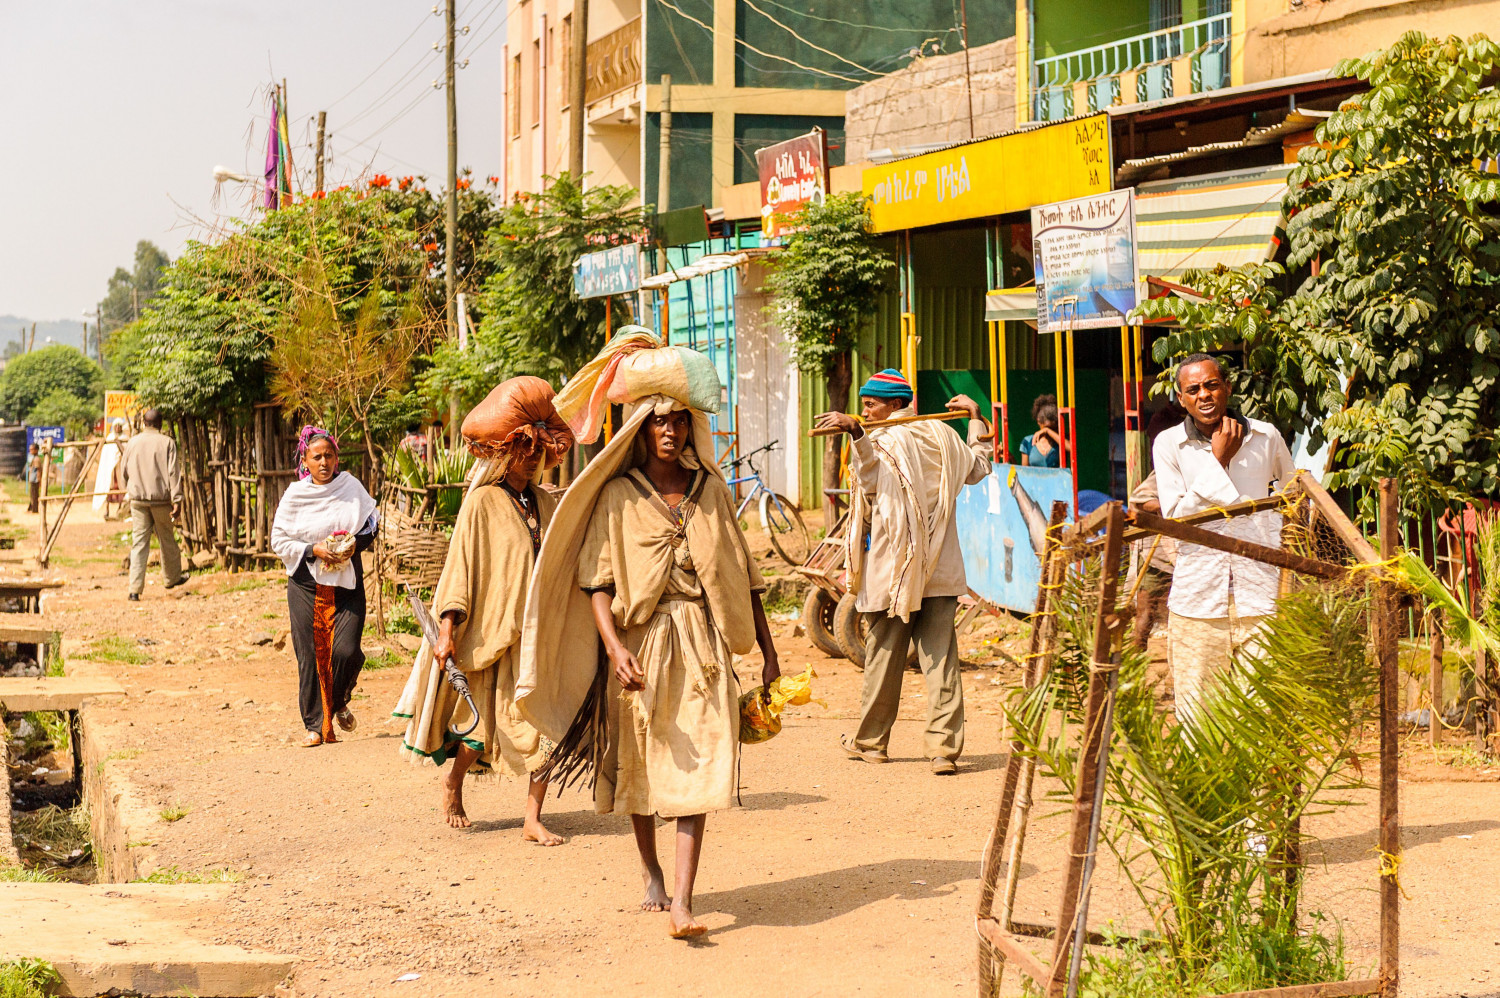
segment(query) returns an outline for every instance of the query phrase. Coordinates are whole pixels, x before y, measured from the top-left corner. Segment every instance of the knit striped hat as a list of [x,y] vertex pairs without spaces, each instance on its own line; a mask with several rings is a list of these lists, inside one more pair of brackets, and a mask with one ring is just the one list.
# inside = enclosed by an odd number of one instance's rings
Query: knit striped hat
[[871,376],[859,391],[859,397],[890,398],[903,398],[909,400],[915,396],[910,384],[897,369],[886,369]]

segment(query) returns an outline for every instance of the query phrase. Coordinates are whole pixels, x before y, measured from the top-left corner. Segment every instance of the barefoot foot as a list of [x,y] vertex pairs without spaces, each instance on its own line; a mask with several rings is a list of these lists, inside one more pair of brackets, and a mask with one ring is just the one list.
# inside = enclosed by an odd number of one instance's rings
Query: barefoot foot
[[666,894],[663,875],[659,869],[654,874],[648,873],[646,879],[646,894],[640,906],[642,912],[661,912],[669,910],[673,900]]
[[522,835],[523,841],[532,842],[545,847],[561,845],[566,841],[563,837],[551,832],[539,821],[528,820],[523,825]]
[[683,939],[701,936],[707,932],[707,927],[695,919],[691,911],[684,906],[673,903],[670,909],[669,920],[669,935],[675,939]]
[[444,781],[444,810],[446,823],[452,828],[466,828],[472,825],[466,814],[462,799],[462,781],[455,785],[450,781]]

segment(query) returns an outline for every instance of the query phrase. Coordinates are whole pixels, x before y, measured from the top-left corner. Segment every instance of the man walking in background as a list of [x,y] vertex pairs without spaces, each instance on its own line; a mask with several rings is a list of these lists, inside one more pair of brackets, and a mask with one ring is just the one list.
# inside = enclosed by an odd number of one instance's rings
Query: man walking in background
[[[841,743],[852,760],[886,763],[888,740],[899,709],[903,673],[912,644],[926,681],[928,717],[923,747],[935,775],[953,775],[964,744],[964,708],[955,620],[958,598],[968,591],[954,512],[960,489],[983,480],[991,470],[990,445],[982,443],[990,429],[972,400],[961,394],[947,402],[947,409],[966,412],[970,420],[967,446],[954,429],[939,422],[916,422],[867,430],[851,415],[832,411],[818,417],[818,427],[831,427],[852,436],[850,521],[845,542],[850,587],[868,624],[860,722],[856,734]],[[900,372],[889,368],[872,376],[859,391],[865,421],[913,416],[914,392]]]
[[[1270,495],[1275,484],[1285,485],[1296,472],[1287,445],[1274,425],[1238,415],[1230,409],[1231,388],[1218,361],[1201,352],[1185,358],[1177,374],[1178,400],[1188,416],[1181,424],[1161,432],[1152,447],[1162,516],[1174,518]],[[1275,608],[1280,570],[1272,565],[1184,542],[1178,548],[1168,603],[1168,657],[1173,676],[1176,713],[1179,720],[1194,711],[1205,688],[1229,667],[1231,654],[1253,636],[1257,627]],[[1270,547],[1280,547],[1280,514],[1269,511],[1201,525],[1205,529]]]
[[162,418],[158,409],[148,408],[142,413],[143,431],[129,440],[120,459],[120,473],[131,508],[132,529],[129,600],[137,602],[144,587],[151,535],[155,532],[161,551],[161,560],[167,590],[187,582],[187,574],[182,570],[180,550],[175,539],[173,524],[184,498],[175,441],[161,432]]

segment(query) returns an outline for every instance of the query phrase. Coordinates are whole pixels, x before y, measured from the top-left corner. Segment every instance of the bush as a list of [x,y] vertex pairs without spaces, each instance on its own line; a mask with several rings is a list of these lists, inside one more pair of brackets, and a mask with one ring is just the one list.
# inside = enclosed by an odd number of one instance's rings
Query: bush
[[80,439],[87,436],[94,423],[102,414],[102,408],[92,400],[80,398],[64,389],[59,388],[51,391],[38,402],[25,417],[25,423],[38,426],[64,426],[70,439]]
[[12,359],[0,375],[0,415],[17,422],[28,416],[41,401],[55,392],[62,392],[84,401],[93,402],[102,398],[103,372],[99,365],[75,348],[59,344],[42,348]]

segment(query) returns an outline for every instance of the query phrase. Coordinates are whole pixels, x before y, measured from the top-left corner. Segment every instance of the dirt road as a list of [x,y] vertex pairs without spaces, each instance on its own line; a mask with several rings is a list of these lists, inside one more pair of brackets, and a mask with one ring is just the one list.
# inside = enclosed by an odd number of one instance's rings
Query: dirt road
[[[548,802],[547,821],[570,841],[552,850],[522,843],[519,832],[523,787],[515,781],[470,784],[467,804],[475,827],[457,832],[441,823],[435,770],[409,767],[396,754],[402,724],[388,717],[406,674],[405,660],[364,674],[354,706],[360,729],[340,745],[301,749],[292,654],[253,643],[285,627],[284,584],[275,577],[208,574],[167,595],[155,570],[142,603],[126,603],[119,524],[77,522],[63,536],[61,570],[71,581],[47,606],[65,621],[69,656],[105,663],[131,694],[123,704],[93,707],[125,743],[110,764],[139,784],[157,807],[186,809],[181,820],[156,822],[144,839],[162,864],[197,871],[226,868],[245,874],[227,910],[205,911],[197,928],[205,938],[291,952],[302,960],[285,996],[631,994],[968,995],[974,987],[973,913],[979,859],[999,788],[998,704],[1012,673],[992,667],[966,669],[969,743],[957,778],[933,777],[920,757],[921,683],[910,676],[888,766],[871,766],[844,760],[836,741],[857,709],[859,674],[791,636],[791,620],[776,624],[785,669],[813,662],[828,709],[800,708],[777,739],[743,753],[743,807],[710,816],[695,908],[712,931],[698,944],[668,940],[664,915],[638,912],[641,888],[627,821],[597,815],[577,793]],[[1405,996],[1500,996],[1500,782],[1474,769],[1467,783],[1403,782],[1406,853],[1400,879],[1411,895],[1402,929]],[[1367,969],[1375,960],[1374,808],[1349,808],[1313,827],[1323,840],[1308,901],[1343,920],[1353,965]],[[1022,913],[1047,918],[1061,856],[1059,821],[1034,823],[1020,896]],[[1140,920],[1117,884],[1103,883],[1095,898],[1096,919]],[[748,678],[759,670],[750,658],[738,670]]]

